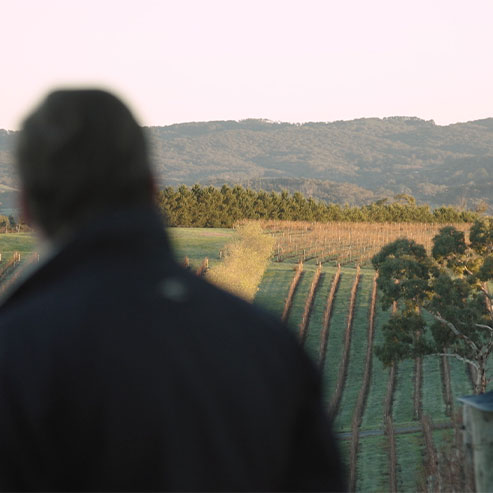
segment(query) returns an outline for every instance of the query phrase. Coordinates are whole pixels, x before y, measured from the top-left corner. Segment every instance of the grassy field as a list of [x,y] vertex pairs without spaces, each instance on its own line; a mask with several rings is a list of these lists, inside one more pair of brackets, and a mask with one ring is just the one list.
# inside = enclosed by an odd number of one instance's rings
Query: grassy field
[[[383,413],[389,372],[377,358],[373,355],[370,386],[360,429],[382,434],[378,436],[362,436],[359,441],[358,460],[356,466],[357,487],[358,491],[389,491],[388,439],[383,433],[384,428]],[[410,428],[420,430],[420,421],[414,420],[414,409],[415,361],[408,360],[399,363],[393,401],[393,424],[396,431],[397,475],[399,491],[416,491],[417,483],[423,478],[424,439],[421,431],[400,434]],[[367,339],[369,307],[373,270],[362,268],[360,284],[358,288],[353,323],[348,369],[338,414],[334,422],[334,430],[339,433],[351,432],[351,422],[356,401],[363,377]],[[324,403],[327,408],[334,390],[344,344],[344,335],[348,314],[350,293],[356,270],[346,266],[342,271],[340,284],[335,296],[326,352],[326,362],[322,376]],[[272,262],[266,271],[255,301],[279,317],[294,273],[293,264]],[[450,419],[445,413],[439,358],[428,357],[423,359],[423,374],[421,407],[424,413],[431,416],[434,422],[446,422]],[[329,266],[323,268],[324,275],[315,296],[311,319],[304,346],[316,365],[318,363],[322,317],[335,267]],[[296,292],[288,324],[296,333],[315,266],[305,264],[305,273]],[[453,399],[470,391],[470,384],[463,365],[450,361]],[[382,327],[391,314],[383,311],[377,302],[375,338],[375,345],[382,341]],[[349,464],[349,440],[344,439],[340,442],[345,463]]]
[[422,433],[416,433],[412,434],[396,435],[397,463],[397,483],[399,492],[415,492],[417,488],[417,484],[423,477],[423,464],[425,445]]
[[216,262],[220,261],[220,253],[224,248],[226,243],[234,239],[235,235],[235,231],[231,229],[215,228],[169,228],[167,229],[176,258],[181,264],[184,260],[185,256],[188,256],[191,266],[197,268],[206,256],[209,260],[209,265],[212,267]]
[[[397,364],[397,379],[394,393],[393,410],[393,415],[394,425],[399,424],[410,424],[413,420],[414,410],[413,399],[414,387],[415,365],[414,360],[406,360]],[[441,398],[441,393],[434,397]]]
[[[383,419],[384,413],[384,403],[387,389],[389,370],[385,368],[380,360],[373,353],[372,362],[372,369],[371,384],[367,398],[366,409],[362,422],[362,429],[382,429],[384,425]],[[382,327],[386,322],[390,315],[388,311],[384,312],[379,305],[377,305],[375,327],[374,345],[381,343],[383,340]]]
[[368,326],[368,318],[372,284],[373,272],[364,269],[360,281],[356,297],[356,305],[354,313],[353,324],[348,369],[344,389],[338,414],[334,422],[334,426],[337,431],[341,430],[350,431],[352,418],[363,378],[365,360],[367,348]]
[[[192,228],[169,228],[167,229],[175,256],[179,262],[183,262],[185,255],[189,257],[191,265],[198,267],[204,258],[208,257],[211,265],[220,260],[220,251],[224,249],[226,243],[234,239],[236,234],[234,230],[230,229]],[[23,253],[36,251],[37,243],[35,235],[30,233],[0,233],[0,254],[9,255],[15,251]]]
[[315,269],[314,266],[305,266],[297,288],[294,295],[291,308],[287,322],[289,327],[295,334],[299,334],[299,324],[301,321],[306,299],[314,274]]
[[316,365],[319,361],[320,351],[320,339],[322,330],[324,310],[331,284],[334,278],[335,268],[332,273],[329,269],[325,269],[325,271],[321,276],[318,288],[315,294],[314,302],[309,324],[305,339],[305,349]]
[[278,318],[281,318],[286,298],[288,294],[289,287],[294,274],[294,268],[287,269],[285,264],[270,263],[265,272],[260,286],[255,299],[256,303],[264,308]]
[[427,390],[423,392],[422,401],[423,413],[429,416],[435,421],[442,419],[448,419],[445,417],[446,405],[443,397],[442,386],[442,380],[440,368],[440,358],[430,356],[423,358],[423,389]]
[[383,436],[376,437],[367,437],[360,439],[360,446],[358,456],[357,478],[356,487],[357,491],[368,492],[385,492],[389,490],[388,455],[387,437]]
[[0,252],[5,259],[9,258],[14,251],[20,252],[21,254],[36,251],[36,239],[34,235],[29,233],[2,233],[0,236]]
[[349,269],[341,275],[339,286],[334,298],[333,307],[333,313],[329,325],[328,341],[325,356],[325,362],[322,376],[324,404],[328,407],[331,396],[335,389],[337,376],[341,357],[343,353],[344,345],[344,336],[348,314],[350,294],[356,271],[353,269]]

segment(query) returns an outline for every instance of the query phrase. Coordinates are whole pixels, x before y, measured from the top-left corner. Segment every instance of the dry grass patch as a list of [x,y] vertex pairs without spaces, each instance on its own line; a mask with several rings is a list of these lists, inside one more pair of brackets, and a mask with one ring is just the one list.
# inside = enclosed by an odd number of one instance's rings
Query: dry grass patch
[[252,303],[264,272],[268,264],[275,240],[273,237],[264,233],[260,224],[251,222],[237,227],[238,238],[226,245],[224,251],[224,260],[205,273],[207,279],[218,286]]

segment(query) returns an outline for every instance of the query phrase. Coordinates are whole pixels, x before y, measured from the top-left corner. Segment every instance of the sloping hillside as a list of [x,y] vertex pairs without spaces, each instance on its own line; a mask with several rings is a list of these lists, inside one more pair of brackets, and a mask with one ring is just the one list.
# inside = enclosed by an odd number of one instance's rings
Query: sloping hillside
[[[357,204],[365,203],[398,193],[412,194],[419,200],[434,205],[455,204],[473,207],[483,200],[492,203],[493,171],[493,118],[445,126],[411,117],[391,117],[383,119],[372,118],[326,123],[289,124],[257,120],[204,122],[146,128],[155,165],[160,183],[173,185],[200,183],[214,184],[239,183],[256,188],[300,190],[307,195],[330,201]],[[0,130],[0,184],[13,185],[11,151],[15,133]]]

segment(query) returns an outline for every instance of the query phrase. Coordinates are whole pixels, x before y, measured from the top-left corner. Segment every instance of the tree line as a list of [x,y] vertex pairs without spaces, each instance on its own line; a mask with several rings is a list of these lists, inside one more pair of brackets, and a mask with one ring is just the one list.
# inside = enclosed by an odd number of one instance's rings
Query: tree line
[[166,218],[169,226],[194,227],[232,227],[235,222],[247,219],[260,219],[327,222],[341,221],[348,222],[397,222],[450,223],[473,222],[480,216],[476,212],[458,209],[451,206],[442,206],[432,210],[429,205],[417,205],[412,196],[402,194],[395,196],[393,201],[381,200],[365,206],[353,206],[328,203],[304,197],[299,191],[291,194],[286,191],[278,192],[257,191],[237,185],[233,187],[224,184],[221,188],[196,184],[192,186],[167,187],[157,194],[157,204]]

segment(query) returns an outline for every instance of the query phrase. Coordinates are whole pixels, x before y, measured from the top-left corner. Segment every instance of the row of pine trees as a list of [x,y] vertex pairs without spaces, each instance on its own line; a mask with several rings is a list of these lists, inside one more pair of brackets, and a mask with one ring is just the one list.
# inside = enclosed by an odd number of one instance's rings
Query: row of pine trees
[[168,187],[159,192],[157,199],[159,207],[166,217],[169,226],[196,227],[232,227],[236,221],[248,219],[331,222],[336,221],[359,222],[403,222],[448,223],[473,222],[478,217],[477,213],[470,211],[462,211],[450,206],[443,206],[433,210],[427,205],[417,205],[411,196],[399,196],[395,202],[381,201],[360,207],[347,205],[331,204],[305,197],[299,192],[291,194],[285,191],[279,193],[273,192],[257,191],[239,186],[230,187],[224,184],[221,188],[197,185],[192,186]]

